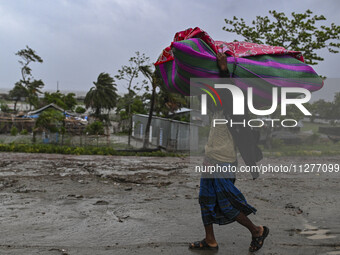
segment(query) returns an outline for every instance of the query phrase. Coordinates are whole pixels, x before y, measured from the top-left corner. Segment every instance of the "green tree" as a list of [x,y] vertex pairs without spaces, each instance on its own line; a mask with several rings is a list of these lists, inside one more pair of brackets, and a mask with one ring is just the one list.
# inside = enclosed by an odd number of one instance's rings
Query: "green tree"
[[102,110],[104,109],[109,110],[113,109],[116,105],[118,96],[116,92],[117,91],[115,82],[113,78],[107,73],[100,73],[98,77],[96,82],[92,82],[95,86],[91,88],[87,94],[86,94],[84,102],[86,107],[87,108],[91,107],[94,111],[94,116],[100,119],[103,119]]
[[317,116],[321,118],[331,118],[333,105],[332,102],[328,102],[322,99],[318,100],[313,103],[312,104],[312,108],[310,109],[313,116]]
[[[59,132],[57,133],[61,133],[64,136],[65,128],[64,129],[65,119],[65,115],[61,112],[54,109],[47,109],[41,113],[37,119],[33,132],[33,143],[37,142],[36,141],[36,137],[37,131],[48,131],[54,133]],[[62,144],[64,138],[62,136]]]
[[16,55],[20,57],[20,60],[18,61],[21,66],[21,74],[22,78],[18,83],[17,81],[16,86],[20,85],[24,87],[27,91],[28,101],[30,105],[30,110],[32,105],[36,106],[38,102],[38,94],[41,93],[41,89],[44,85],[44,83],[40,80],[35,80],[32,74],[32,70],[29,65],[33,62],[35,62],[42,63],[43,61],[41,57],[37,55],[35,51],[29,47],[27,45],[26,48],[18,51]]
[[334,95],[334,97],[333,102],[329,102],[322,99],[318,100],[311,104],[310,111],[311,109],[312,114],[321,118],[330,119],[339,119],[340,117],[340,92],[339,92]]
[[40,128],[40,129],[49,131],[54,133],[57,132],[61,132],[62,126],[62,124],[65,118],[64,114],[62,112],[52,109],[47,109],[40,114],[35,124],[35,129]]
[[317,109],[313,103],[307,102],[309,103],[305,103],[304,105],[308,111],[312,114],[309,118],[312,123],[313,123],[316,117],[314,113],[315,113]]
[[[148,66],[149,58],[144,55],[146,54],[140,54],[139,52],[135,52],[136,56],[131,57],[129,60],[129,64],[122,66],[122,68],[118,70],[118,75],[114,76],[119,80],[122,80],[126,82],[126,88],[128,92],[127,97],[128,108],[126,113],[128,118],[130,119],[129,124],[128,145],[130,146],[131,139],[132,125],[132,114],[131,105],[136,95],[135,91],[141,91],[147,83],[147,81],[143,80],[140,86],[139,82],[133,83],[139,76],[140,71],[142,66]],[[145,89],[149,89],[146,86]]]
[[54,103],[55,104],[66,110],[73,110],[73,107],[78,104],[74,93],[69,93],[66,95],[62,93],[59,91],[51,93],[47,92],[44,93],[44,98],[41,100],[43,101],[43,105]]
[[[148,117],[147,125],[146,126],[145,133],[143,141],[143,147],[146,148],[149,144],[149,136],[152,117],[155,110],[159,116],[161,112],[163,117],[164,116],[168,117],[169,113],[175,111],[180,107],[188,105],[186,100],[184,96],[169,93],[168,91],[158,85],[161,84],[161,79],[157,71],[152,71],[149,65],[144,66],[140,66],[140,70],[144,76],[148,79],[151,85],[151,94],[145,93],[144,97],[150,101]],[[157,88],[159,88],[159,93],[155,93]]]
[[169,92],[164,86],[159,86],[159,90],[155,95],[155,100],[154,111],[156,116],[158,116],[168,118],[170,117],[170,114],[182,107],[189,107],[190,105],[190,97],[186,97],[180,94],[174,93]]
[[56,92],[51,92],[53,93],[47,92],[44,93],[44,98],[42,100],[43,105],[42,106],[53,103],[64,109],[66,109],[66,105],[63,99],[63,97],[64,95],[58,91]]
[[10,111],[9,107],[6,103],[1,100],[0,101],[0,110],[3,112],[8,113]]
[[85,113],[86,111],[87,110],[83,107],[79,106],[77,106],[75,110],[76,113],[81,114]]
[[43,81],[41,80],[32,80],[34,81],[30,82],[27,88],[28,94],[28,101],[30,105],[30,107],[32,106],[37,107],[39,100],[38,95],[43,93],[42,92],[41,90],[44,85]]
[[143,141],[143,148],[144,148],[148,147],[149,143],[150,126],[151,126],[152,117],[154,109],[155,99],[156,93],[156,89],[159,81],[156,72],[151,70],[150,66],[146,65],[147,66],[142,66],[141,65],[140,70],[145,77],[150,81],[152,87],[152,91],[150,99],[150,105],[149,110],[148,119],[145,131],[145,133]]
[[326,49],[331,53],[338,53],[340,35],[340,26],[336,25],[333,23],[329,26],[321,25],[317,22],[327,20],[323,15],[313,15],[312,11],[308,10],[304,13],[298,14],[300,13],[291,12],[291,17],[287,17],[284,13],[273,10],[269,12],[273,19],[272,19],[267,16],[262,17],[258,16],[252,22],[250,26],[246,24],[243,18],[238,18],[234,16],[233,19],[225,19],[227,26],[223,26],[223,30],[240,35],[246,40],[244,41],[278,46],[282,46],[289,50],[301,51],[304,56],[306,64],[315,65],[320,61],[325,60],[318,54],[317,50]]
[[119,114],[121,119],[124,120],[129,119],[129,115],[128,112],[130,109],[131,114],[146,114],[147,112],[147,107],[145,103],[145,99],[144,95],[142,96],[137,95],[132,90],[133,97],[131,102],[131,98],[127,93],[123,96],[119,97],[116,110],[117,114]]
[[[319,61],[325,60],[319,55],[318,50],[326,49],[331,53],[339,53],[338,49],[340,48],[340,26],[336,25],[333,22],[330,26],[320,25],[318,22],[327,20],[323,15],[313,15],[312,11],[308,10],[304,13],[298,14],[300,13],[291,12],[291,17],[287,17],[286,14],[273,10],[268,13],[273,17],[263,16],[257,16],[256,19],[251,22],[251,25],[246,24],[243,18],[238,18],[234,16],[233,19],[225,19],[226,26],[221,29],[242,36],[245,41],[257,43],[284,47],[289,50],[301,51],[304,57],[306,64],[313,65],[317,65]],[[271,129],[266,134],[268,143],[265,143],[271,147]],[[292,107],[289,112],[294,118],[298,113]]]
[[73,110],[73,108],[77,105],[77,101],[75,95],[76,97],[75,93],[69,93],[65,95],[64,94],[63,99],[66,105],[66,109],[69,110]]
[[334,97],[333,105],[332,110],[332,115],[333,119],[340,119],[340,92],[337,92]]
[[85,130],[89,135],[102,135],[104,134],[104,130],[103,123],[99,121],[96,121],[88,125],[87,126]]
[[13,101],[14,99],[14,111],[16,112],[17,103],[21,98],[26,97],[28,96],[28,92],[26,88],[25,88],[21,82],[17,82],[12,90],[10,90],[9,95],[9,96]]
[[[91,107],[94,111],[94,116],[100,120],[105,121],[106,125],[107,135],[107,143],[110,144],[109,131],[109,114],[110,110],[116,106],[118,96],[116,92],[117,91],[115,81],[108,73],[100,73],[98,77],[96,82],[92,82],[95,86],[91,88],[89,92],[86,94],[84,102],[86,107],[87,108]],[[108,110],[106,115],[102,114],[102,109]]]

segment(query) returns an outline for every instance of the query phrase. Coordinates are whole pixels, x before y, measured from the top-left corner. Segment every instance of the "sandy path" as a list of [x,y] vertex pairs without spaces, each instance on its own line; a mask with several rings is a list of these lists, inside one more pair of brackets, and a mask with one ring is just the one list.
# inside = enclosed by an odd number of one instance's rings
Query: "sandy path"
[[[17,153],[0,153],[0,226],[0,254],[92,254],[198,254],[187,249],[187,242],[198,240],[203,237],[199,206],[197,200],[200,176],[193,171],[188,158],[123,157],[103,156],[79,156]],[[340,175],[314,174],[290,174],[281,175],[267,174],[255,181],[251,180],[249,174],[239,174],[236,185],[245,195],[249,203],[258,209],[258,214],[250,217],[257,223],[269,226],[271,233],[264,247],[258,254],[340,254],[339,180]],[[215,226],[216,236],[220,246],[219,254],[248,254],[250,235],[236,223],[225,226]],[[339,156],[314,158],[302,157],[268,158],[263,160],[263,164],[302,163],[340,163]]]

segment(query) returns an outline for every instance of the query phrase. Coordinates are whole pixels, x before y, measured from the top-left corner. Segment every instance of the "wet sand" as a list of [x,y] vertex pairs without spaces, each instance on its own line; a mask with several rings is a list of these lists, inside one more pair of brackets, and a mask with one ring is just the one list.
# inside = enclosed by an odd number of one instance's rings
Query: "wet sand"
[[[200,174],[194,173],[192,164],[188,158],[93,156],[11,153],[0,153],[0,197],[1,201],[0,214],[1,223],[0,240],[0,254],[79,254],[83,255],[124,254],[213,254],[209,252],[195,252],[188,249],[188,242],[203,239],[203,227],[201,222],[198,198]],[[308,174],[266,174],[254,181],[249,174],[239,174],[236,186],[243,192],[249,203],[258,209],[257,214],[249,217],[257,224],[264,224],[270,228],[270,234],[263,248],[255,254],[340,254],[339,178],[340,174],[335,175],[310,173]],[[251,239],[248,231],[236,223],[215,227],[216,237],[220,247],[218,254],[248,254],[248,247]],[[267,158],[261,162],[265,164],[306,163],[340,163],[340,156],[319,157],[295,157]]]

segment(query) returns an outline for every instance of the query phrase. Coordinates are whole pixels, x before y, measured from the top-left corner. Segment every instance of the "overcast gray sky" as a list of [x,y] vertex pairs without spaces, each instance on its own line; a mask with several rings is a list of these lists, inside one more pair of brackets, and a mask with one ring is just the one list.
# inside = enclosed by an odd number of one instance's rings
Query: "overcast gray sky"
[[[256,0],[208,0],[142,0],[138,1],[126,0],[0,0],[0,89],[13,87],[14,83],[20,79],[20,67],[15,53],[27,45],[34,49],[44,60],[44,64],[32,64],[34,78],[42,79],[45,83],[45,90],[54,90],[58,80],[60,90],[88,91],[100,72],[109,72],[113,77],[121,66],[128,63],[128,59],[137,51],[144,53],[154,62],[164,47],[168,46],[176,32],[191,27],[200,27],[206,31],[216,40],[232,41],[238,37],[222,30],[225,18],[242,17],[247,21],[253,20],[258,15],[268,15],[268,10],[275,10],[287,13],[296,12],[303,12],[307,9],[311,9],[315,14],[323,14],[327,19],[326,25],[333,22],[339,26],[340,22],[339,10],[340,1],[336,0],[286,0],[282,1]],[[325,61],[314,67],[317,72],[330,78],[340,78],[340,70],[339,66],[340,54],[330,54],[326,51],[321,51]],[[331,92],[340,90],[335,86],[331,89],[324,88]],[[124,91],[124,85],[118,82],[120,92]]]

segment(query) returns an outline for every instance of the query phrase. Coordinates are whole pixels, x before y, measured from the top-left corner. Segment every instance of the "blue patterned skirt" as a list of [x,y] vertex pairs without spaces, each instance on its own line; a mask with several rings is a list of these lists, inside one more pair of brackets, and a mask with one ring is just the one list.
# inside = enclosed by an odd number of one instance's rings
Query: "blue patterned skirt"
[[208,225],[213,223],[221,225],[228,224],[234,222],[239,213],[242,212],[246,215],[253,213],[255,214],[256,210],[255,208],[248,204],[245,198],[241,192],[234,186],[235,178],[205,178],[201,177],[200,186],[199,201],[201,208],[201,212],[202,218],[204,225]]

